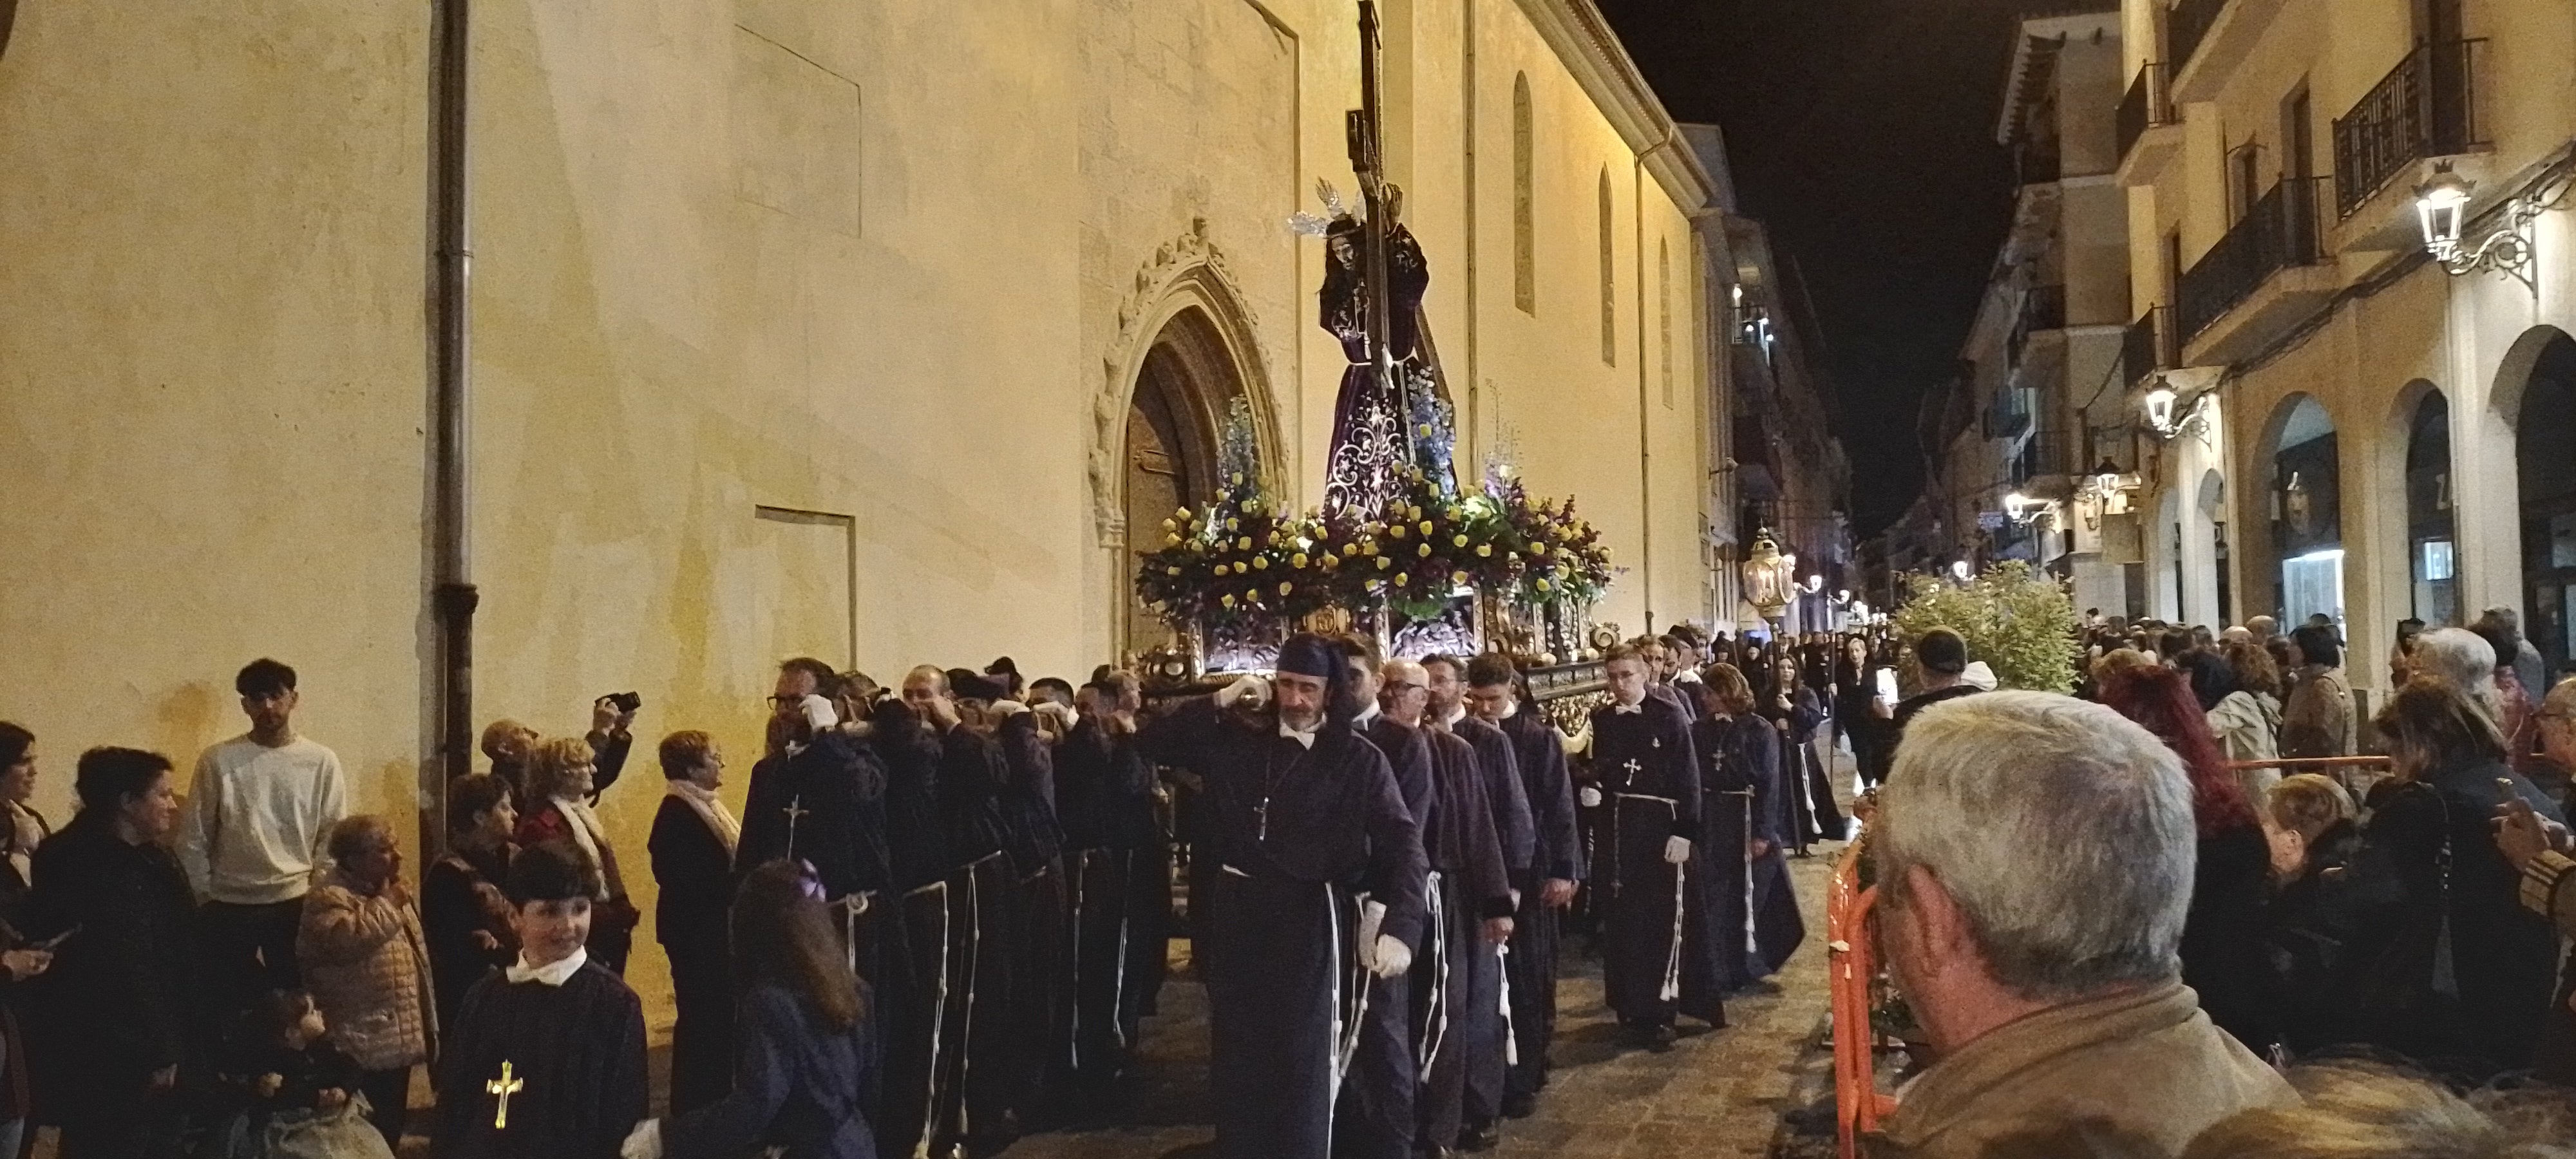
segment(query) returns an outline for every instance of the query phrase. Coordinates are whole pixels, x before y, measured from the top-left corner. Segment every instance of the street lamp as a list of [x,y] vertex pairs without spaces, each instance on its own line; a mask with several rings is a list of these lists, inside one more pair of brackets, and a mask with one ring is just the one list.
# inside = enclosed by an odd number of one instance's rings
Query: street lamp
[[2160,439],[2169,441],[2196,430],[2206,433],[2204,409],[2210,397],[2206,390],[2197,392],[2187,398],[2180,395],[2165,378],[2159,377],[2141,398],[2148,428]]
[[2448,162],[2438,162],[2432,177],[2416,190],[2419,224],[2427,250],[2438,260],[2447,263],[2456,255],[2462,235],[2466,208],[2474,185],[2456,173]]
[[2416,189],[2416,207],[2426,252],[2451,276],[2466,276],[2487,269],[2499,270],[2522,282],[2537,297],[2532,224],[2541,213],[2557,208],[2571,188],[2565,162],[2534,182],[2530,192],[2510,198],[2502,207],[2503,225],[2471,246],[2467,237],[2473,183],[2452,170],[2449,162],[2437,162],[2432,176]]

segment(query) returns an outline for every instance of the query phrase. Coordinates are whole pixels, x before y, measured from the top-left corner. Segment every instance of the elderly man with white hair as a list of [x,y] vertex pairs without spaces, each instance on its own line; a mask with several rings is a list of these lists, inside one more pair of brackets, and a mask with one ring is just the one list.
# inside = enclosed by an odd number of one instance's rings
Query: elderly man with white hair
[[1935,1051],[1935,1061],[1910,1088],[1872,1152],[1918,1159],[1965,1159],[1986,1154],[2174,1156],[2203,1128],[2240,1110],[2296,1101],[2286,1082],[2212,1023],[2180,979],[2179,944],[2193,886],[2196,849],[2192,789],[2176,755],[2150,732],[2105,707],[2043,692],[1998,692],[1934,706],[1912,721],[1881,798],[1876,844],[1882,900],[1877,923],[1894,976]]

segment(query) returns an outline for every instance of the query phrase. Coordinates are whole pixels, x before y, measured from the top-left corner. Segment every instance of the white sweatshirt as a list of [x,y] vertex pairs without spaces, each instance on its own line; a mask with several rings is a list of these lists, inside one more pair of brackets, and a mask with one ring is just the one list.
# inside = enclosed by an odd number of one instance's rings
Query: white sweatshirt
[[348,814],[345,775],[334,752],[302,737],[278,748],[265,747],[245,735],[209,748],[198,760],[181,824],[177,853],[195,889],[209,900],[234,904],[268,904],[302,898],[325,859],[329,830]]

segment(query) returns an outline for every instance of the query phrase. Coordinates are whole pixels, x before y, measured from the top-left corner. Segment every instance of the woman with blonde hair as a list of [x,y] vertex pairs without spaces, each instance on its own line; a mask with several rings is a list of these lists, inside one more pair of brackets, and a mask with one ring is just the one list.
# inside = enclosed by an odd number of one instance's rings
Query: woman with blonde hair
[[631,949],[632,935],[641,915],[629,898],[616,855],[604,827],[590,803],[597,771],[593,747],[582,738],[558,738],[538,742],[527,757],[527,808],[519,820],[516,843],[524,849],[549,841],[563,841],[578,849],[598,871],[599,888],[593,902],[591,930],[585,946],[591,960],[621,977]]
[[2491,817],[2517,793],[2551,820],[2564,820],[2540,790],[2506,763],[2506,741],[2494,716],[2450,680],[2420,675],[2397,693],[2374,719],[2393,761],[2393,780],[2373,792],[2374,808],[2363,839],[2389,857],[2404,896],[2367,996],[2386,1021],[2374,1041],[2418,1058],[2454,1056],[2489,1073],[2526,1067],[2554,990],[2558,941],[2550,924],[2518,905],[2518,876],[2489,836]]

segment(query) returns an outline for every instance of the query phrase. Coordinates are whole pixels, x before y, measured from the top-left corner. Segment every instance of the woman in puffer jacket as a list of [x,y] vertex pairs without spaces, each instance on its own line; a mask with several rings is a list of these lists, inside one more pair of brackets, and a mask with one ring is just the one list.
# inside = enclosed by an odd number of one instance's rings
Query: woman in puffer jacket
[[391,1147],[399,1143],[413,1067],[430,1062],[436,1022],[427,944],[413,900],[400,879],[400,854],[390,827],[381,817],[359,814],[335,825],[327,843],[334,867],[306,899],[298,939],[298,956],[305,982],[323,1016],[331,1045],[357,1062],[363,1073],[359,1087],[369,1103],[368,1118]]

